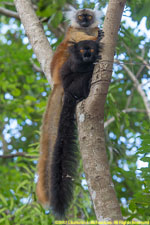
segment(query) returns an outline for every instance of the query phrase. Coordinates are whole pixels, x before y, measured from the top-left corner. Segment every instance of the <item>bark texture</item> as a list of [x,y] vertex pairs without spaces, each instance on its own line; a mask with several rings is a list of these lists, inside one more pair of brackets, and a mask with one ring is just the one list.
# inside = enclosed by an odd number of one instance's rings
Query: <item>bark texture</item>
[[79,138],[82,158],[83,160],[83,165],[89,189],[90,193],[93,203],[97,219],[97,220],[102,221],[110,221],[122,219],[120,207],[114,189],[114,187],[111,176],[105,147],[104,128],[104,106],[108,89],[110,83],[112,72],[113,61],[119,27],[121,18],[126,1],[127,0],[110,0],[109,3],[103,29],[104,31],[104,37],[102,41],[104,45],[102,55],[102,59],[95,67],[90,94],[87,100],[79,105],[77,112],[78,118],[78,122]]
[[25,29],[27,35],[34,52],[35,53],[38,60],[44,73],[45,73],[46,77],[50,84],[51,84],[50,67],[50,62],[52,58],[53,53],[49,43],[44,33],[43,27],[35,13],[31,0],[14,0],[15,5],[22,23]]

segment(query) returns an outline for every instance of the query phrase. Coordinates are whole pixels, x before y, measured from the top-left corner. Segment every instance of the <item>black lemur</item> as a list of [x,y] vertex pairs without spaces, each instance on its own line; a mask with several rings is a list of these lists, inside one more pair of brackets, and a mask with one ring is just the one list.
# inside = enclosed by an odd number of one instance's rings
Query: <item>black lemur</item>
[[64,64],[60,72],[61,77],[64,90],[64,100],[60,118],[56,142],[55,144],[52,162],[51,173],[51,206],[53,211],[56,215],[63,218],[69,206],[73,197],[73,181],[75,177],[76,173],[77,165],[77,156],[76,135],[76,125],[75,112],[77,103],[86,98],[87,98],[90,90],[90,83],[92,76],[95,62],[99,58],[98,54],[101,48],[100,44],[96,41],[87,40],[76,43],[69,47],[69,58]]

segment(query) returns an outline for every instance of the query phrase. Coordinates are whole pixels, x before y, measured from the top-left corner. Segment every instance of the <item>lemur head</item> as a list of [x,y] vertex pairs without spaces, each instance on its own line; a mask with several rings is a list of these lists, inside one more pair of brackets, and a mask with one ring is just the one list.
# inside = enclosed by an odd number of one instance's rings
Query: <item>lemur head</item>
[[98,24],[100,24],[102,23],[101,19],[103,16],[103,12],[99,10],[96,8],[93,9],[95,10],[89,9],[82,9],[76,10],[75,8],[71,7],[71,11],[66,12],[66,17],[69,21],[70,19],[70,25],[76,28],[94,28],[98,26]]
[[72,56],[75,60],[80,62],[81,63],[94,63],[98,58],[99,49],[99,45],[98,41],[86,40],[82,41],[81,41],[77,43],[75,43],[71,46],[69,48],[70,56]]

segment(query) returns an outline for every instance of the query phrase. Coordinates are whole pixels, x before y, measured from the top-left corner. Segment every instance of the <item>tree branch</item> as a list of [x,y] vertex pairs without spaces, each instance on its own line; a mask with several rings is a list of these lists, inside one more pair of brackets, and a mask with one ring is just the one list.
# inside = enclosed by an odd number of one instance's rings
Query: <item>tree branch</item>
[[144,65],[145,63],[145,65],[149,71],[150,69],[150,63],[148,63],[142,56],[138,56],[137,54],[137,58],[143,62]]
[[141,85],[135,76],[132,72],[127,66],[123,64],[122,66],[124,69],[126,71],[133,82],[138,92],[141,96],[143,100],[146,110],[149,120],[150,118],[150,106],[146,95],[141,86]]
[[[131,93],[128,98],[127,101],[125,109],[126,107],[126,109],[129,108],[130,103],[131,103],[133,95],[135,88],[136,87],[132,87],[131,92]],[[141,74],[142,70],[143,71],[145,67],[145,65],[141,65],[135,76],[136,76],[137,80]],[[145,53],[145,49],[144,46],[141,50],[141,57],[143,58]],[[126,50],[128,48],[124,43]]]
[[61,24],[57,26],[59,27],[55,28],[49,23],[48,22],[48,27],[51,32],[58,38],[62,36],[65,32],[66,28],[65,24]]
[[[104,130],[104,106],[107,93],[112,73],[112,68],[117,37],[118,31],[120,26],[120,22],[122,14],[126,1],[127,0],[110,0],[108,6],[107,13],[104,22],[104,38],[103,40],[104,46],[102,54],[102,60],[95,67],[90,94],[88,98],[78,106],[78,121],[79,137],[84,169],[89,189],[93,202],[97,220],[102,221],[110,221],[122,219],[120,207],[114,189],[110,172],[109,165],[107,157],[105,145]],[[108,63],[112,61],[112,64]]]
[[[136,112],[144,113],[147,111],[143,109],[130,108],[128,108],[121,111],[125,113]],[[115,117],[111,117],[111,118],[107,120],[104,124],[104,128],[107,128],[111,123],[115,121]],[[119,112],[117,115],[118,116],[120,116]]]
[[[131,94],[129,96],[127,100],[126,107],[125,106],[126,109],[130,107],[129,106],[132,100],[133,95],[135,88],[135,86],[133,86],[131,90]],[[141,66],[137,72],[135,76],[136,76],[137,80],[138,78],[145,67],[145,65],[141,65]]]
[[12,2],[8,2],[2,1],[1,4],[12,6],[14,6],[14,3]]
[[7,158],[20,157],[31,158],[35,158],[35,156],[31,156],[24,153],[16,153],[16,154],[2,155],[0,155],[0,158],[7,159]]
[[0,14],[2,14],[8,17],[12,17],[17,19],[21,19],[20,18],[17,12],[15,12],[11,10],[6,9],[2,7],[0,7]]
[[142,87],[150,83],[150,80],[149,80],[145,83],[141,84]]
[[33,69],[37,72],[43,73],[41,72],[43,72],[42,69],[35,64],[32,59],[30,59],[31,65],[32,63]]
[[50,62],[52,58],[53,53],[49,43],[44,33],[44,31],[42,25],[38,19],[33,8],[31,0],[14,0],[15,5],[20,17],[21,21],[23,24],[27,35],[29,39],[30,43],[32,47],[41,66],[42,70],[46,76],[46,77],[50,84],[52,84],[51,80],[50,71]]
[[8,153],[9,152],[8,147],[8,145],[4,137],[3,132],[1,132],[2,146],[3,151],[4,153]]

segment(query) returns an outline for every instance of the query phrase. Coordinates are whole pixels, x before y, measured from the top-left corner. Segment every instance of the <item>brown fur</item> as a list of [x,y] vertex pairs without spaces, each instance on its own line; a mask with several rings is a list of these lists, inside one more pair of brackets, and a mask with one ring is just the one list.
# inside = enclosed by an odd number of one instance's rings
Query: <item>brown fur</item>
[[40,156],[38,164],[38,174],[39,176],[37,185],[36,192],[38,199],[38,201],[42,203],[42,205],[47,206],[49,205],[50,193],[49,194],[50,187],[49,189],[50,173],[50,168],[52,156],[52,154],[57,135],[57,129],[59,121],[59,118],[62,108],[63,89],[62,85],[54,85],[53,91],[48,100],[48,103],[43,117],[43,121],[41,129],[40,148]]
[[49,206],[50,194],[50,174],[51,163],[54,146],[56,140],[59,120],[62,107],[62,101],[64,93],[60,76],[60,70],[62,66],[66,61],[68,57],[68,46],[71,44],[68,42],[78,42],[84,40],[97,40],[98,33],[99,27],[93,28],[75,28],[70,26],[66,34],[64,41],[59,45],[54,54],[51,64],[51,73],[54,85],[51,95],[48,100],[46,111],[43,118],[43,123],[41,131],[40,148],[40,156],[38,166],[38,174],[39,176],[36,191],[37,196],[40,203],[45,206]]

